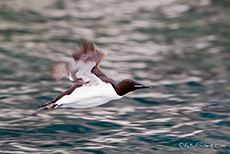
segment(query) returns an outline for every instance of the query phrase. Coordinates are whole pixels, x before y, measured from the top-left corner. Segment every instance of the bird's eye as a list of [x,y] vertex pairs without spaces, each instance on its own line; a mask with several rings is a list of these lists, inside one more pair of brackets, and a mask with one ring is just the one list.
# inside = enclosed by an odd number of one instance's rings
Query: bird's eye
[[128,82],[129,85],[132,85],[132,82]]

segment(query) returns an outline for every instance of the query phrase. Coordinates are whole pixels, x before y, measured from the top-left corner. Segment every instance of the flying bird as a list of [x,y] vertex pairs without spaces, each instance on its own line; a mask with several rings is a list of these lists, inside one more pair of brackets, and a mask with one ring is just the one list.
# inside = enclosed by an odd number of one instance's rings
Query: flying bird
[[73,60],[70,64],[66,63],[60,63],[52,65],[52,76],[57,79],[60,79],[65,76],[68,76],[69,80],[73,83],[73,86],[62,93],[55,99],[47,102],[43,104],[41,108],[37,109],[33,114],[35,116],[43,110],[48,109],[54,109],[60,106],[64,107],[75,108],[88,108],[98,106],[106,103],[112,100],[116,100],[122,98],[126,94],[137,89],[150,88],[150,86],[142,84],[137,81],[133,79],[125,79],[118,83],[104,74],[101,70],[99,65],[104,58],[107,54],[104,52],[93,43],[85,39],[81,38],[80,40],[79,47],[72,52]]

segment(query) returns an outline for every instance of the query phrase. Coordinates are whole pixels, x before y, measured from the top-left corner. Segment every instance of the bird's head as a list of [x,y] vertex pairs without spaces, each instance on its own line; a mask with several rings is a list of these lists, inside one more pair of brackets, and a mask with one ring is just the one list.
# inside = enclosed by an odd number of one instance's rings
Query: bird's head
[[116,89],[117,94],[121,96],[129,92],[139,89],[147,88],[151,88],[150,86],[142,84],[137,81],[133,79],[126,79],[122,81],[117,84]]

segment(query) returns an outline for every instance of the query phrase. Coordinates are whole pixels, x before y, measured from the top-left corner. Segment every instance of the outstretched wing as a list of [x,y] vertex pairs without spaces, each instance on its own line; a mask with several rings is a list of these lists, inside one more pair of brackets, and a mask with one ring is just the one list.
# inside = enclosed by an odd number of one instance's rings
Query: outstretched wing
[[115,81],[112,79],[107,77],[101,70],[99,66],[101,62],[107,54],[104,52],[93,43],[88,41],[88,40],[82,38],[81,37],[79,46],[72,53],[74,61],[70,65],[64,64],[54,65],[53,69],[53,73],[55,69],[59,74],[60,75],[52,75],[57,79],[59,79],[66,75],[67,72],[69,72],[69,78],[72,82],[77,83],[85,83],[92,80],[96,80],[92,74],[92,73],[105,82],[108,82],[114,85]]
[[82,61],[87,63],[88,62],[95,62],[97,66],[98,65],[99,65],[104,58],[107,54],[104,52],[93,43],[88,41],[88,40],[81,38],[80,41],[80,43],[77,49],[73,51],[73,57],[75,61]]

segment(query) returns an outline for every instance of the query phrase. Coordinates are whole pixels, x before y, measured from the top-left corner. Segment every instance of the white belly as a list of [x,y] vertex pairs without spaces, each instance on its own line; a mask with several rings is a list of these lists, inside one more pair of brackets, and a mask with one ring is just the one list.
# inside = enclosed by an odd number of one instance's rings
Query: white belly
[[55,104],[62,105],[62,107],[79,108],[88,108],[98,106],[106,103],[112,100],[120,99],[122,97],[118,95],[117,94],[111,84],[107,83],[102,83],[98,85],[84,85],[81,87],[75,89],[70,95],[66,95],[64,96],[55,103]]

